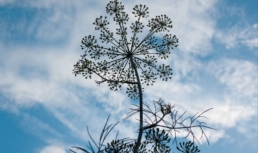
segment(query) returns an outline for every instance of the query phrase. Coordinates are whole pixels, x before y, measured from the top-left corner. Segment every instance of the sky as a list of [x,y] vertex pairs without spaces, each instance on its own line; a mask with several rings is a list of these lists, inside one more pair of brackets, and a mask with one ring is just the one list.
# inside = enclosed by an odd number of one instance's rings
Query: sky
[[[100,16],[107,16],[111,23],[112,19],[105,11],[105,7],[108,1],[100,0],[21,0],[0,0],[0,137],[0,152],[17,153],[69,153],[68,149],[74,146],[86,147],[89,137],[87,133],[87,125],[93,138],[97,140],[108,115],[111,115],[109,123],[114,123],[121,121],[110,135],[107,140],[113,139],[118,129],[120,137],[136,137],[135,131],[139,123],[133,118],[125,122],[121,120],[129,111],[133,103],[138,103],[126,97],[125,88],[119,91],[110,91],[107,84],[96,85],[95,81],[101,78],[86,79],[81,76],[75,76],[72,72],[73,66],[80,58],[84,51],[80,49],[81,40],[84,36],[91,35],[99,36],[99,32],[94,30],[93,21]],[[205,116],[209,119],[203,119],[207,124],[217,130],[206,130],[210,145],[204,139],[200,140],[199,148],[202,152],[215,153],[257,153],[258,135],[257,103],[258,99],[258,41],[257,0],[242,1],[238,0],[168,0],[158,1],[150,0],[123,0],[125,11],[129,13],[130,21],[134,20],[131,9],[138,4],[145,4],[149,7],[150,17],[142,21],[146,26],[148,19],[164,13],[173,20],[173,27],[169,33],[175,34],[179,40],[179,47],[173,50],[167,63],[173,68],[173,79],[166,82],[159,80],[152,86],[145,87],[143,100],[149,103],[160,98],[175,105],[175,109],[182,113],[186,111],[189,116],[213,107]],[[155,35],[161,38],[165,33]],[[115,30],[115,26],[111,26],[110,30]]]

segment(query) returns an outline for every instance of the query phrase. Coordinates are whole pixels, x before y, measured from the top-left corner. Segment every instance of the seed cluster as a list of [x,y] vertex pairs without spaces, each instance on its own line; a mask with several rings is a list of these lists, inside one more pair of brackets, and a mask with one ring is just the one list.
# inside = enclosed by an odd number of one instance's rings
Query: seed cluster
[[[96,82],[99,84],[103,82],[107,82],[111,90],[116,90],[121,89],[122,84],[128,84],[127,93],[130,98],[138,98],[139,94],[137,86],[137,81],[135,72],[137,69],[141,83],[148,86],[153,84],[159,76],[164,82],[172,78],[172,70],[169,65],[158,64],[158,59],[168,59],[171,49],[178,46],[178,40],[175,35],[167,34],[162,38],[155,37],[155,33],[162,32],[167,32],[169,28],[172,28],[172,20],[165,15],[161,15],[149,20],[147,25],[150,29],[149,33],[141,40],[136,36],[143,31],[144,25],[140,20],[149,17],[148,7],[145,5],[137,5],[134,7],[132,12],[137,19],[131,24],[130,28],[133,34],[131,38],[128,38],[128,29],[126,25],[129,19],[128,13],[123,12],[125,6],[116,0],[115,0],[108,3],[106,7],[106,12],[112,16],[114,21],[118,27],[115,33],[119,38],[115,37],[113,32],[108,29],[109,22],[107,21],[107,17],[101,16],[94,21],[95,30],[100,31],[100,35],[99,40],[101,40],[102,44],[108,44],[108,47],[103,46],[98,43],[96,37],[90,35],[83,38],[81,48],[86,51],[81,57],[81,58],[74,66],[74,71],[73,69],[74,75],[81,74],[86,78],[92,78],[93,73],[98,76],[103,80]],[[132,66],[135,65],[136,69]]]

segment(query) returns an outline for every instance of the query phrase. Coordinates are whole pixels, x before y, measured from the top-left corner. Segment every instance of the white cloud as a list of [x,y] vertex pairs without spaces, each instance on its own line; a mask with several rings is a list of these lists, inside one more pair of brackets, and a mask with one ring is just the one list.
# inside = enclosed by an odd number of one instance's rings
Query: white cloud
[[40,153],[68,153],[65,151],[67,150],[59,146],[55,146],[49,145],[51,146],[47,146],[43,148],[43,149],[38,152]]
[[[233,95],[239,97],[244,96],[242,97],[257,98],[257,90],[258,89],[257,84],[257,66],[254,64],[250,62],[242,60],[228,59],[225,58],[217,61],[211,62],[210,68],[210,73],[211,73],[217,77],[220,82],[228,87]],[[252,102],[255,100],[254,98]]]
[[0,5],[4,5],[9,4],[14,2],[16,0],[0,0]]
[[227,49],[231,49],[237,47],[241,44],[241,45],[249,47],[251,49],[257,48],[258,47],[258,43],[257,34],[258,30],[257,26],[258,24],[253,24],[255,25],[245,27],[241,26],[234,26],[231,28],[227,30],[217,31],[215,35],[215,36],[221,43],[225,44]]
[[211,74],[215,76],[221,84],[226,85],[223,89],[223,99],[218,99],[214,102],[207,105],[214,107],[213,114],[210,120],[216,125],[220,125],[222,130],[233,127],[237,129],[245,135],[250,135],[251,133],[249,124],[253,122],[249,120],[257,115],[257,98],[258,92],[257,81],[257,66],[253,63],[247,61],[241,60],[223,58],[219,60],[211,62],[207,68]]
[[56,138],[60,138],[62,135],[54,129],[50,125],[46,123],[48,121],[43,121],[35,117],[30,115],[30,114],[23,113],[22,116],[21,123],[20,123],[22,126],[24,128],[31,134],[35,135],[39,137],[43,140],[48,139],[50,135],[55,137]]
[[73,28],[73,24],[74,24],[72,19],[73,17],[72,12],[67,10],[66,12],[63,12],[63,10],[55,9],[53,9],[53,13],[47,13],[50,15],[44,16],[42,17],[45,18],[42,22],[42,20],[37,24],[41,24],[41,25],[37,31],[36,33],[36,37],[39,39],[50,41],[61,39],[63,39],[70,36],[71,32],[70,29]]

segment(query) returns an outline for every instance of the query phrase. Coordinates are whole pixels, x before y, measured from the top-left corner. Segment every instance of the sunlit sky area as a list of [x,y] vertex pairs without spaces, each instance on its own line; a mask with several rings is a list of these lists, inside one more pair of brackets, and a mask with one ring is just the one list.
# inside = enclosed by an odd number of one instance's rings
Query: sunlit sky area
[[[97,76],[91,79],[86,79],[79,75],[75,77],[72,72],[73,66],[84,52],[80,47],[83,36],[92,35],[99,37],[99,31],[95,31],[93,23],[96,18],[102,15],[107,17],[111,23],[112,19],[105,11],[105,6],[110,1],[98,0],[0,0],[0,138],[0,153],[69,153],[68,149],[74,146],[86,147],[89,137],[87,133],[87,125],[93,138],[97,139],[109,114],[111,114],[110,123],[121,121],[107,139],[111,140],[119,129],[119,136],[135,138],[138,122],[133,117],[125,122],[121,120],[129,111],[133,103],[138,103],[128,98],[124,87],[119,91],[110,91],[106,83],[96,86],[95,80],[101,80]],[[179,40],[179,46],[173,50],[167,62],[173,69],[173,78],[167,82],[159,80],[152,86],[145,87],[143,100],[150,103],[160,98],[175,105],[175,109],[182,113],[186,111],[189,116],[210,108],[214,108],[204,115],[209,119],[203,119],[207,124],[218,130],[205,130],[211,144],[209,146],[204,138],[200,140],[199,150],[204,153],[257,153],[258,125],[257,115],[258,87],[258,41],[257,0],[145,0],[122,0],[130,19],[128,25],[136,19],[131,13],[134,6],[138,4],[145,4],[149,7],[150,17],[142,21],[148,31],[147,21],[157,15],[165,14],[173,20],[173,27],[168,33],[175,34]],[[162,38],[165,33],[160,33],[155,36]],[[115,25],[108,28],[115,32]]]

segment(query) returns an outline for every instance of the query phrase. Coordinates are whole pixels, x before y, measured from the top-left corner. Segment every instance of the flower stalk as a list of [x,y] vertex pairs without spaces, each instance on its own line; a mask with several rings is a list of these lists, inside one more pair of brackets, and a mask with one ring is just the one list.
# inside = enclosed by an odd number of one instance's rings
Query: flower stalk
[[139,132],[135,148],[134,149],[134,153],[138,153],[137,152],[140,146],[143,132],[143,105],[142,90],[141,84],[138,73],[136,66],[131,56],[130,59],[131,62],[136,76],[138,89],[139,91],[139,106],[140,106],[139,108],[140,112],[139,110],[140,121]]

